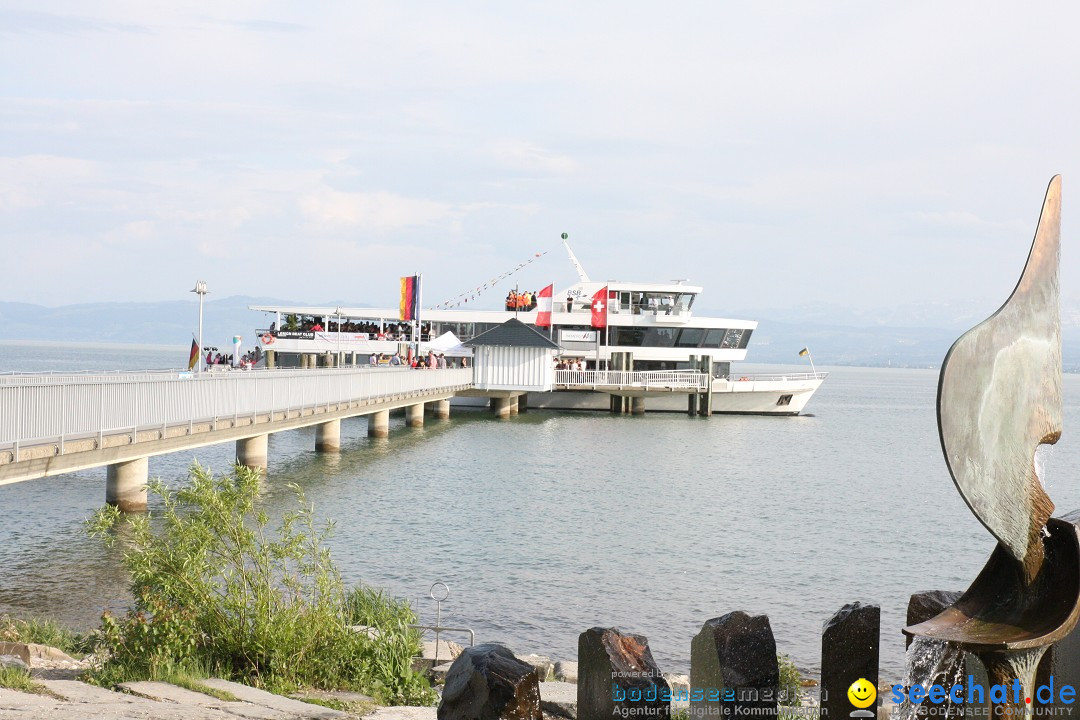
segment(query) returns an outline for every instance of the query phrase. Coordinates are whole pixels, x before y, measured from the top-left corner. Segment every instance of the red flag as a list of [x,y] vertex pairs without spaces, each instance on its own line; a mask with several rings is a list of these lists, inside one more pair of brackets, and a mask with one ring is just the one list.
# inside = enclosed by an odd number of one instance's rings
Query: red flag
[[198,362],[200,355],[200,350],[197,341],[193,339],[190,352],[188,366],[188,370],[191,371]]
[[551,284],[539,291],[537,295],[537,315],[535,323],[537,327],[550,327],[551,323],[553,284]]
[[606,286],[593,295],[591,309],[591,326],[594,328],[605,328],[607,324],[608,287]]

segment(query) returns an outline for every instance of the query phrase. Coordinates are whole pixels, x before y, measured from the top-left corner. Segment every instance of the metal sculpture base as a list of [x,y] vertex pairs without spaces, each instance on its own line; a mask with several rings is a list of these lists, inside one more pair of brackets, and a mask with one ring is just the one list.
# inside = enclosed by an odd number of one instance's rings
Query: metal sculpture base
[[[977,656],[987,667],[991,685],[1007,685],[1004,701],[990,698],[994,714],[1029,715],[1036,668],[1046,649],[1072,631],[1080,614],[1080,527],[1053,517],[1046,525],[1049,535],[1043,541],[1045,559],[1038,573],[1030,583],[1025,583],[1025,569],[999,544],[972,585],[955,603],[930,620],[904,628],[904,634],[944,641]],[[1016,679],[1021,685],[1018,698],[1013,684]]]

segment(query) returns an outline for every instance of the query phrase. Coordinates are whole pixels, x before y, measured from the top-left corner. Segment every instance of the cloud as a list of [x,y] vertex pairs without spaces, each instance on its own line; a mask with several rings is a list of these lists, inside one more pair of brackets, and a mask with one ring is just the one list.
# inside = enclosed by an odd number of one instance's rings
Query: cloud
[[537,171],[556,174],[567,174],[578,170],[578,163],[569,156],[556,154],[542,147],[528,141],[508,139],[497,142],[493,144],[491,151],[496,160],[509,167],[530,171]]
[[0,157],[0,213],[22,210],[47,205],[52,198],[60,195],[73,185],[85,182],[95,175],[95,163],[76,158],[46,155],[29,155],[18,157]]
[[999,223],[989,221],[969,211],[917,211],[906,214],[915,221],[934,227],[944,227],[969,229],[976,228],[996,228],[1001,227]]
[[299,200],[300,209],[309,221],[322,228],[333,228],[350,227],[375,231],[387,231],[434,224],[452,219],[459,213],[451,204],[403,196],[387,192],[344,192],[323,187],[304,196]]
[[32,33],[72,34],[125,32],[130,33],[149,33],[149,27],[122,22],[106,21],[85,16],[49,13],[39,11],[0,9],[0,35],[12,35]]

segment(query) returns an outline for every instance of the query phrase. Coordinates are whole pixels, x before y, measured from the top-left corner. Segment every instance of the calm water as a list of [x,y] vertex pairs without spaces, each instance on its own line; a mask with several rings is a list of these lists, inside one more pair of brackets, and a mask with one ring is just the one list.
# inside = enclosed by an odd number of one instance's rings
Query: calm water
[[[769,614],[780,650],[811,672],[819,666],[821,624],[843,604],[858,600],[882,605],[882,682],[901,679],[904,611],[912,591],[966,588],[995,544],[959,498],[942,461],[935,425],[936,371],[828,367],[832,374],[810,404],[809,415],[794,418],[649,416],[531,413],[501,423],[480,412],[457,412],[452,420],[410,430],[393,417],[390,440],[368,440],[363,417],[343,422],[344,451],[337,457],[314,453],[314,428],[272,435],[265,505],[274,512],[291,502],[285,482],[300,482],[319,512],[338,521],[332,549],[348,583],[363,580],[410,598],[422,597],[435,579],[452,587],[443,620],[476,629],[478,641],[502,641],[518,652],[541,652],[557,659],[574,657],[578,632],[594,625],[614,625],[646,635],[662,668],[687,671],[690,640],[705,620],[735,610]],[[0,527],[0,612],[47,614],[89,627],[104,608],[124,605],[126,580],[114,554],[83,536],[81,521],[104,501],[104,468],[67,476],[0,487],[4,521]],[[0,370],[166,368],[186,360],[186,349],[78,348],[0,344]],[[1080,427],[1080,375],[1066,375],[1066,433],[1047,461],[1049,491],[1061,512],[1080,508],[1080,452],[1071,432]],[[151,473],[180,483],[192,459],[223,469],[232,461],[234,447],[223,445],[151,459]]]

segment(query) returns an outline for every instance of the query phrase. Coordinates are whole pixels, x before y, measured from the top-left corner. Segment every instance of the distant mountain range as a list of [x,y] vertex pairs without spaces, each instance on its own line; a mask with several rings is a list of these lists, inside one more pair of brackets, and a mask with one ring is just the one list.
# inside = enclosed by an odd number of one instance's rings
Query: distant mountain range
[[[197,300],[137,303],[102,303],[67,305],[53,308],[21,303],[0,302],[0,340],[36,340],[78,342],[172,345],[188,346],[198,329],[198,305]],[[365,303],[337,300],[315,303],[264,297],[235,296],[205,301],[203,312],[204,326],[204,344],[208,346],[231,347],[231,337],[241,335],[245,348],[255,344],[255,328],[267,328],[274,317],[249,310],[249,305],[291,305],[368,307]]]
[[[811,306],[717,311],[694,307],[697,314],[755,319],[760,323],[749,344],[748,362],[796,363],[798,350],[809,347],[817,364],[910,367],[937,367],[958,335],[997,309],[974,303],[967,305],[927,304],[881,309],[856,309],[840,306]],[[193,300],[140,303],[98,303],[48,307],[24,303],[0,302],[0,340],[19,340],[188,346],[198,326],[198,303]],[[255,329],[267,327],[273,318],[247,309],[252,305],[302,305],[332,307],[371,307],[368,303],[337,299],[320,302],[308,302],[266,297],[237,296],[206,301],[204,309],[204,345],[229,347],[233,335],[240,335],[246,348],[255,344]],[[1080,371],[1080,308],[1062,307],[1063,359],[1067,371]]]

